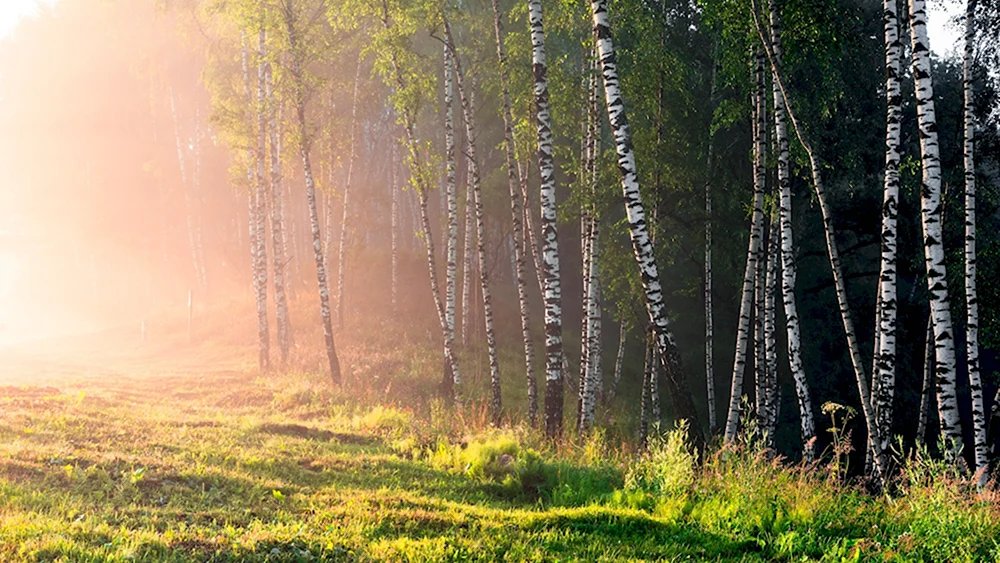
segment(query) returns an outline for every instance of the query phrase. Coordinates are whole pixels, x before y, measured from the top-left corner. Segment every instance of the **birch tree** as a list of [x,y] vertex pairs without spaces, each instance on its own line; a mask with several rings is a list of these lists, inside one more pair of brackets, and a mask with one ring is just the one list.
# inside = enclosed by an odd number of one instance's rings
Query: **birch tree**
[[955,347],[943,243],[940,161],[929,44],[925,0],[910,0],[910,12],[912,72],[915,84],[922,169],[921,192],[921,218],[926,272],[934,330],[936,389],[941,432],[948,443],[946,447],[950,455],[956,455],[962,445],[962,433],[957,401]]
[[676,418],[690,422],[691,436],[697,446],[701,445],[703,441],[692,396],[681,368],[679,355],[665,310],[657,265],[649,235],[636,170],[635,157],[619,82],[616,54],[609,22],[607,0],[591,0],[591,6],[597,51],[600,59],[604,88],[606,108],[614,137],[629,230],[634,253],[641,272],[647,312],[655,334],[657,352],[662,356],[666,370],[668,389],[672,399]]
[[[458,223],[457,218],[454,118],[453,89],[454,60],[453,54],[446,44],[443,48],[444,66],[444,115],[446,171],[445,190],[447,221],[445,244],[446,273],[445,296],[445,322],[447,333],[444,338],[454,343],[455,333],[456,268],[457,234]],[[454,380],[446,376],[444,383],[445,389],[454,384]]]
[[[823,221],[825,239],[841,318],[862,405],[862,409],[871,440],[876,468],[878,472],[876,478],[880,483],[886,478],[885,461],[881,447],[879,430],[871,403],[871,397],[866,374],[861,357],[850,309],[833,226],[833,215],[827,200],[818,160],[812,146],[807,140],[792,108],[787,91],[783,82],[779,62],[773,50],[775,33],[775,26],[772,22],[772,40],[768,41],[754,2],[752,13],[757,33],[769,59],[773,80],[779,90],[786,111],[800,144],[805,151],[810,164],[814,192],[818,201]],[[778,20],[776,3],[771,1],[771,18],[773,22]]]
[[882,439],[881,449],[885,451],[889,447],[895,379],[897,292],[896,282],[897,276],[896,256],[897,242],[897,224],[899,187],[901,98],[899,77],[901,69],[901,47],[899,36],[896,0],[884,0],[883,4],[886,69],[886,118],[884,191],[882,210],[881,241],[881,257],[876,320],[877,326],[874,358],[873,385],[877,421]]
[[758,53],[756,61],[756,90],[753,107],[753,147],[754,191],[750,232],[743,283],[730,394],[724,437],[726,442],[731,442],[736,438],[740,414],[741,399],[743,394],[743,382],[747,361],[747,352],[754,307],[754,281],[757,277],[762,235],[765,172],[763,131],[766,125],[764,97],[765,81],[763,53]]
[[345,287],[346,253],[350,224],[350,198],[355,176],[355,169],[359,155],[358,138],[359,132],[358,115],[359,93],[362,72],[363,58],[359,52],[357,62],[351,108],[350,154],[346,177],[342,193],[342,214],[339,239],[336,308],[337,326],[342,329],[344,325],[345,303]]
[[315,184],[309,151],[309,140],[306,117],[306,87],[304,71],[304,50],[300,43],[300,27],[295,0],[282,0],[281,13],[285,29],[293,88],[294,104],[298,129],[298,138],[299,150],[302,161],[310,223],[320,302],[320,314],[324,332],[325,350],[332,380],[335,385],[341,385],[341,373],[333,336],[325,260],[323,255],[322,236],[319,222]]
[[965,284],[967,323],[967,364],[972,406],[975,470],[980,473],[980,485],[987,482],[987,434],[982,381],[980,373],[978,334],[979,322],[978,311],[976,251],[976,207],[975,136],[975,117],[973,105],[973,73],[975,38],[975,22],[976,0],[967,0],[966,5],[963,60],[964,128],[963,156],[965,188]]
[[516,162],[514,139],[514,128],[508,84],[509,78],[507,58],[504,46],[503,24],[498,0],[492,0],[492,4],[500,79],[504,128],[504,152],[511,206],[514,270],[517,289],[525,361],[529,419],[531,426],[535,426],[537,421],[538,407],[537,387],[534,370],[534,347],[531,335],[530,313],[527,293],[526,268],[523,245],[522,220],[523,215],[522,206],[521,180]]
[[492,297],[490,289],[485,242],[485,225],[482,196],[480,182],[479,163],[477,159],[474,109],[467,94],[461,62],[458,56],[449,21],[445,18],[444,25],[447,47],[451,52],[459,95],[462,107],[466,130],[469,170],[474,203],[480,276],[486,337],[490,370],[491,394],[491,416],[494,427],[501,424],[502,410],[501,384],[493,315]]
[[282,178],[282,169],[278,129],[279,125],[277,106],[277,98],[274,91],[273,75],[270,63],[267,63],[265,70],[265,86],[268,109],[268,125],[270,168],[270,190],[271,202],[270,211],[272,242],[272,266],[274,282],[277,334],[282,364],[286,364],[292,343],[292,337],[287,298],[285,273],[288,253],[284,227],[284,208]]
[[544,24],[541,0],[529,0],[528,4],[531,41],[538,157],[538,164],[541,177],[541,189],[540,194],[542,241],[541,250],[544,287],[543,297],[545,312],[546,372],[545,417],[546,434],[551,438],[561,434],[563,421],[563,370],[564,358],[562,338],[562,304],[556,206],[554,153],[549,98]]

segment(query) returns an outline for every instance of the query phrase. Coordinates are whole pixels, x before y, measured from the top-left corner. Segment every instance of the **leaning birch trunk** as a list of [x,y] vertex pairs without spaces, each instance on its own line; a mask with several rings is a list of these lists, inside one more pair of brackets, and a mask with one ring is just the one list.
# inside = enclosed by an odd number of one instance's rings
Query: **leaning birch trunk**
[[912,73],[914,77],[917,102],[917,113],[922,161],[921,206],[921,219],[927,279],[934,329],[938,410],[943,435],[949,455],[957,457],[962,445],[962,430],[957,398],[955,345],[949,298],[942,226],[941,175],[938,139],[931,72],[930,50],[926,22],[925,0],[910,0],[910,18],[912,53]]
[[521,179],[517,177],[518,171],[514,149],[514,130],[510,96],[508,89],[508,73],[499,0],[492,1],[503,106],[505,157],[511,206],[514,270],[517,289],[524,350],[530,426],[534,427],[537,421],[538,407],[537,387],[534,370],[534,347],[530,330],[530,313],[527,293],[526,268],[523,245],[522,220],[523,213],[522,206]]
[[978,334],[978,306],[976,256],[976,194],[974,157],[975,141],[975,119],[973,105],[973,76],[976,0],[967,0],[965,20],[965,39],[963,61],[964,117],[964,167],[965,189],[965,280],[967,323],[967,362],[972,408],[975,459],[976,470],[979,474],[980,485],[984,485],[988,479],[986,431],[986,422],[982,382],[980,372]]
[[690,425],[691,437],[697,447],[702,447],[703,439],[693,399],[681,368],[679,355],[665,310],[663,295],[652,245],[649,237],[639,185],[631,136],[620,89],[616,57],[607,9],[608,0],[592,0],[591,4],[596,42],[602,70],[607,114],[613,130],[630,235],[636,259],[640,269],[648,315],[656,335],[656,347],[665,364],[668,388],[673,403],[675,417],[679,420],[687,420]]
[[[262,211],[263,195],[263,150],[256,154],[252,148],[248,150],[248,175],[251,183],[249,199],[249,229],[251,248],[251,265],[258,323],[258,362],[260,370],[265,371],[270,368],[269,351],[269,331],[266,298],[266,256],[264,255],[265,243],[263,239],[263,215]],[[252,107],[253,101],[249,71],[248,50],[245,37],[243,34],[241,58],[244,87],[244,93],[248,107]],[[249,131],[254,132],[254,120],[248,116]]]
[[304,78],[298,43],[297,31],[294,24],[290,6],[285,5],[284,18],[290,55],[291,77],[294,83],[294,94],[298,131],[299,150],[302,160],[314,255],[316,266],[321,318],[323,324],[326,353],[332,381],[336,385],[341,385],[341,374],[333,336],[327,277],[316,198],[316,191],[309,153],[307,124],[305,112],[306,107]]
[[359,52],[357,63],[352,102],[351,127],[351,147],[346,179],[344,183],[338,254],[337,294],[335,310],[338,328],[343,330],[346,305],[344,302],[345,291],[346,249],[350,226],[350,197],[358,156],[358,113],[359,91],[363,58]]
[[[411,109],[405,107],[397,111],[401,114],[407,149],[411,175],[411,181],[415,187],[418,204],[419,220],[425,236],[422,239],[426,252],[431,293],[441,328],[444,344],[444,368],[446,373],[450,369],[455,383],[455,400],[460,396],[458,363],[454,348],[454,341],[447,338],[448,333],[446,320],[440,294],[430,217],[428,212],[427,193],[431,189],[428,172],[423,167],[414,130],[416,120]],[[395,51],[390,51],[391,69],[397,92],[406,91],[406,85]],[[382,21],[385,30],[391,30],[391,24],[388,17],[388,5],[383,2]]]
[[[447,333],[445,338],[454,343],[455,327],[456,266],[457,221],[456,182],[453,89],[452,78],[454,73],[452,54],[448,46],[443,46],[444,66],[444,118],[446,174],[445,196],[446,200],[447,228],[445,240],[446,273],[445,304],[445,322]],[[446,373],[441,386],[446,394],[453,396],[458,383]]]
[[542,239],[541,251],[544,287],[543,298],[545,313],[546,367],[545,419],[546,433],[551,439],[561,434],[563,422],[563,366],[565,362],[562,339],[562,308],[555,183],[555,172],[547,74],[544,27],[541,0],[529,0],[529,18],[532,47],[532,58],[537,129],[538,159],[541,182],[540,199]]
[[282,184],[282,174],[277,132],[278,124],[276,112],[276,99],[273,89],[273,77],[269,63],[266,70],[266,93],[269,110],[268,128],[270,149],[270,171],[272,254],[277,330],[282,364],[287,362],[292,342],[292,337],[285,283],[285,270],[287,259],[283,220],[284,212]]
[[735,354],[731,384],[730,397],[724,434],[724,440],[728,443],[736,439],[739,423],[744,374],[746,367],[754,304],[754,281],[757,276],[762,234],[765,172],[763,133],[766,123],[762,109],[765,105],[763,101],[765,81],[763,56],[758,52],[756,66],[756,94],[754,100],[753,147],[754,191],[752,216],[745,269],[743,279],[742,294],[736,340]]
[[[775,133],[778,150],[777,173],[779,188],[779,222],[782,280],[781,284],[782,302],[786,320],[787,348],[790,370],[794,381],[800,416],[800,434],[804,449],[803,456],[808,462],[813,460],[816,434],[810,392],[801,355],[801,334],[795,292],[797,272],[792,223],[792,200],[789,140],[784,99],[776,81],[772,81],[775,117]],[[776,10],[771,9],[772,49],[775,57],[781,56],[780,25]]]
[[502,419],[502,400],[500,376],[495,334],[493,312],[485,243],[485,223],[477,157],[474,110],[464,87],[464,80],[461,61],[457,54],[450,25],[446,19],[444,27],[447,38],[447,46],[451,53],[466,129],[468,156],[474,203],[480,276],[486,337],[490,369],[491,393],[491,417],[493,425],[500,426]]
[[[787,113],[797,137],[806,153],[810,163],[814,190],[821,211],[828,254],[835,285],[837,298],[844,330],[861,400],[864,417],[872,440],[876,468],[878,472],[877,479],[880,483],[886,478],[885,463],[879,431],[871,401],[867,377],[853,324],[833,226],[833,216],[827,199],[818,161],[811,145],[807,142],[790,103],[789,97],[781,76],[780,63],[772,49],[773,43],[768,41],[754,5],[753,16],[759,37],[767,52],[770,61],[774,81],[777,85]],[[779,21],[776,4],[771,2],[771,22]],[[772,24],[773,39],[779,37],[780,28]]]
[[873,389],[877,422],[882,439],[881,450],[886,451],[890,445],[895,378],[897,295],[897,268],[896,264],[898,203],[899,191],[901,96],[900,90],[901,48],[899,37],[896,0],[884,0],[884,29],[886,68],[887,127],[885,140],[886,157],[882,214],[881,258],[876,320],[877,326],[873,378]]

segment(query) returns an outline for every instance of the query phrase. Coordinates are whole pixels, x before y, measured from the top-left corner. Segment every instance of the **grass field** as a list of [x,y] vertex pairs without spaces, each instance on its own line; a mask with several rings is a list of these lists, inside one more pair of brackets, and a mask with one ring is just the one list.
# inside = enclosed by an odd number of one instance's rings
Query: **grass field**
[[356,382],[346,390],[336,390],[305,361],[292,373],[261,375],[245,363],[253,350],[238,343],[184,346],[180,335],[158,348],[121,345],[114,354],[85,353],[87,342],[8,354],[3,368],[14,385],[0,388],[0,561],[999,561],[1000,503],[993,491],[976,491],[940,463],[911,460],[892,497],[872,497],[836,481],[829,458],[815,468],[783,467],[750,446],[713,453],[698,467],[677,431],[658,439],[649,456],[637,459],[628,447],[602,434],[553,447],[522,426],[490,431],[475,403],[453,412],[433,400],[433,356],[416,352],[424,344],[384,334],[381,341],[345,344],[344,356]]

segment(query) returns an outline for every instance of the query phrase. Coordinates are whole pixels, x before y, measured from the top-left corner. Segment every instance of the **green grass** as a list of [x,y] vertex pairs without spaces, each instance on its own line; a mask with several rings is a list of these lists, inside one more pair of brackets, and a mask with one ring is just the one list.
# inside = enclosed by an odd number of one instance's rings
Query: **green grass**
[[[433,398],[436,363],[419,342],[395,347],[387,335],[384,342],[346,343],[343,355],[355,381],[345,390],[333,390],[323,377],[311,375],[306,361],[296,372],[258,376],[248,369],[192,370],[189,357],[183,369],[156,364],[133,377],[82,370],[56,387],[0,387],[0,561],[908,561],[1000,561],[1000,501],[992,491],[978,492],[946,466],[927,459],[911,459],[893,497],[873,497],[836,481],[825,467],[786,467],[750,446],[714,452],[699,465],[677,430],[653,441],[650,454],[637,459],[614,437],[598,433],[583,441],[570,438],[555,448],[523,425],[497,431],[484,427],[485,411],[474,403],[452,412]],[[399,406],[413,393],[412,408]]]

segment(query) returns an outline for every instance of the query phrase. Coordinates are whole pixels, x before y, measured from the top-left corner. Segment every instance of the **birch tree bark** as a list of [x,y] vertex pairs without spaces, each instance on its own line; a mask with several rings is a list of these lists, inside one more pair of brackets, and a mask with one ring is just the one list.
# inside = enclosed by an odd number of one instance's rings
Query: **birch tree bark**
[[[248,151],[250,189],[249,202],[249,230],[251,249],[251,264],[258,325],[258,364],[261,371],[270,370],[269,349],[269,331],[266,298],[266,266],[265,243],[263,233],[263,149],[256,153],[252,147]],[[249,60],[245,34],[242,37],[241,59],[244,87],[244,93],[248,107],[253,107],[253,101],[249,71]],[[255,129],[252,117],[248,116],[248,124],[251,134]]]
[[[453,86],[454,62],[450,48],[446,44],[443,48],[444,66],[444,117],[446,174],[445,191],[445,202],[447,221],[447,230],[445,240],[446,279],[445,298],[445,322],[447,333],[445,338],[453,343],[455,332],[456,262],[457,228],[456,175],[454,121]],[[442,385],[446,391],[453,395],[455,389],[449,389],[457,383],[446,375]]]
[[391,202],[391,302],[393,315],[398,315],[399,311],[398,294],[398,280],[399,266],[398,262],[399,242],[399,193],[397,144],[394,140],[391,145],[391,154],[390,158],[391,164],[390,178]]
[[919,409],[916,437],[916,443],[926,445],[928,419],[934,397],[934,367],[935,355],[933,321],[932,317],[928,316],[926,332],[923,369],[923,381],[921,389],[921,400]]
[[605,396],[605,402],[610,404],[614,398],[618,388],[621,379],[626,339],[626,325],[624,321],[619,321],[619,338],[614,371],[613,378]]
[[541,0],[528,0],[531,43],[538,147],[538,160],[541,179],[541,192],[540,196],[542,241],[541,251],[544,287],[543,297],[545,312],[546,372],[545,414],[546,433],[551,439],[561,434],[563,422],[563,378],[562,307],[559,252],[556,211],[555,172],[547,74],[544,26]]
[[771,210],[770,215],[770,225],[768,241],[766,281],[765,285],[764,322],[765,356],[767,365],[766,374],[765,400],[766,426],[762,429],[766,446],[774,448],[774,435],[777,425],[779,396],[777,379],[778,361],[776,334],[775,309],[776,305],[776,290],[779,265],[779,227]]
[[928,287],[934,328],[936,385],[941,432],[949,443],[947,449],[951,455],[957,455],[962,445],[962,432],[957,399],[955,343],[951,314],[943,240],[940,163],[936,116],[934,102],[925,0],[910,0],[910,13],[912,72],[915,84],[922,164],[921,205],[921,219]]
[[283,0],[282,13],[287,34],[291,67],[291,76],[294,82],[294,97],[298,129],[299,150],[302,160],[314,255],[316,266],[321,318],[323,324],[326,353],[332,381],[336,385],[341,385],[341,373],[333,336],[331,314],[329,304],[329,293],[316,198],[316,192],[309,151],[307,125],[305,112],[306,106],[305,83],[293,4],[293,0]]
[[972,407],[975,463],[981,486],[988,480],[986,421],[982,383],[979,365],[977,272],[976,263],[976,183],[974,151],[975,147],[975,118],[973,106],[973,73],[975,38],[975,22],[976,0],[967,0],[966,4],[963,64],[964,116],[964,148],[965,210],[965,282],[967,325],[967,365]]
[[[396,110],[401,115],[410,169],[411,181],[415,187],[419,219],[424,235],[422,239],[426,252],[431,293],[438,317],[444,343],[444,369],[446,373],[450,370],[454,384],[454,394],[450,399],[458,401],[460,394],[460,377],[453,339],[449,340],[446,319],[439,288],[433,238],[428,210],[427,194],[431,187],[428,172],[424,167],[414,130],[416,119],[411,107],[404,106]],[[390,53],[391,73],[397,92],[405,92],[407,87],[395,48],[390,45]],[[392,25],[389,18],[388,3],[384,1],[382,5],[382,23],[385,31],[391,31]]]
[[[469,347],[472,320],[473,294],[472,281],[474,273],[474,260],[472,248],[474,233],[474,197],[472,188],[471,171],[467,169],[464,212],[465,224],[464,224],[463,257],[462,304],[462,329],[461,338],[463,347]],[[473,106],[475,106],[475,90],[469,93]]]
[[885,139],[886,157],[882,214],[881,258],[876,320],[877,326],[873,378],[873,388],[877,421],[882,439],[881,449],[885,451],[890,445],[895,376],[897,297],[897,268],[896,263],[898,203],[899,187],[901,98],[899,77],[901,69],[901,46],[899,38],[896,0],[883,0],[886,71],[887,126]]
[[657,350],[663,358],[666,369],[668,388],[673,403],[675,418],[689,421],[692,440],[698,448],[702,446],[703,439],[692,397],[680,364],[680,359],[666,313],[663,301],[663,295],[652,245],[649,236],[638,180],[632,141],[619,84],[616,56],[608,16],[607,0],[592,0],[591,5],[597,50],[601,63],[607,112],[614,136],[629,229],[635,256],[640,269],[646,300],[646,309],[655,332]]
[[778,21],[777,5],[772,0],[771,4],[772,34],[772,41],[768,41],[756,9],[755,1],[752,13],[759,37],[767,53],[770,63],[774,82],[777,86],[796,135],[810,162],[814,190],[821,211],[828,254],[834,281],[840,314],[862,404],[862,408],[874,451],[875,466],[878,472],[876,478],[881,483],[886,477],[885,464],[878,427],[872,405],[868,382],[855,332],[839,257],[833,225],[833,216],[828,203],[818,161],[810,143],[808,143],[791,105],[780,71],[780,62],[773,50],[774,38],[779,36],[775,31],[774,22]]
[[266,70],[266,93],[268,109],[268,126],[270,157],[270,177],[272,252],[277,332],[282,364],[287,362],[292,342],[292,337],[285,283],[285,274],[287,259],[283,218],[284,212],[281,162],[278,139],[277,101],[274,92],[272,71],[268,62]]
[[740,415],[741,400],[743,393],[743,382],[747,361],[747,351],[754,306],[754,281],[757,276],[762,234],[765,172],[763,131],[766,125],[764,114],[764,93],[765,83],[763,54],[758,52],[755,71],[756,83],[756,93],[754,98],[753,125],[753,144],[754,192],[751,224],[746,263],[743,279],[742,294],[736,340],[735,355],[731,383],[730,398],[724,434],[724,440],[728,443],[736,438]]
[[346,306],[344,302],[345,296],[345,288],[346,250],[350,226],[350,196],[354,181],[355,168],[358,158],[358,111],[359,91],[362,69],[363,58],[359,52],[357,63],[352,102],[351,127],[351,147],[346,179],[344,183],[338,254],[337,292],[335,309],[338,329],[342,329],[344,325],[344,318]]
[[521,180],[517,175],[519,171],[516,164],[513,121],[508,83],[507,60],[504,45],[503,24],[498,0],[492,0],[492,4],[503,107],[505,156],[511,207],[513,252],[515,280],[517,288],[525,360],[529,415],[529,422],[532,427],[536,426],[538,410],[537,386],[534,369],[534,347],[530,330],[530,313],[527,293],[526,270],[523,246],[522,219],[523,215],[522,206]]
[[502,419],[502,403],[500,374],[494,326],[494,319],[485,244],[485,222],[476,147],[476,139],[474,109],[464,86],[464,78],[461,61],[457,54],[450,24],[446,19],[444,25],[447,41],[447,46],[451,52],[459,96],[462,106],[467,138],[468,158],[474,203],[478,244],[478,253],[485,328],[490,370],[491,392],[491,416],[494,426],[500,426]]

